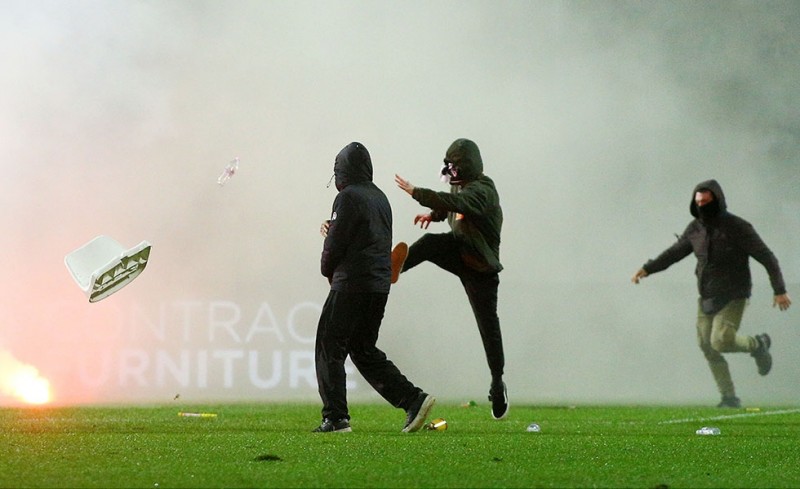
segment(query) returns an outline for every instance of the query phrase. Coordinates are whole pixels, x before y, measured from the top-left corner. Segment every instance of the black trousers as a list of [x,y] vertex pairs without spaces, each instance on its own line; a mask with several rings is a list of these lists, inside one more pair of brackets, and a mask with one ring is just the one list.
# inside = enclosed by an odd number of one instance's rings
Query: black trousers
[[409,247],[408,257],[403,267],[404,272],[425,261],[430,261],[445,270],[458,276],[464,288],[476,320],[493,381],[500,381],[504,372],[504,352],[497,307],[499,279],[498,273],[482,273],[468,267],[461,258],[458,244],[452,233],[433,234],[427,233]]
[[315,362],[319,393],[323,404],[322,417],[332,419],[349,419],[346,390],[345,360],[349,354],[356,368],[372,387],[394,407],[407,409],[422,391],[407,379],[376,345],[388,295],[381,293],[350,293],[331,290],[323,307],[318,325],[315,350]]

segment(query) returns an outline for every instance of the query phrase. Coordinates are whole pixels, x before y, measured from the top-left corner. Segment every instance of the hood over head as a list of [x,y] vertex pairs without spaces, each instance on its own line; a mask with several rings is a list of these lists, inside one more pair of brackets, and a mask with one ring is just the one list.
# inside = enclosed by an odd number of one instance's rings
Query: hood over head
[[457,184],[471,181],[477,179],[483,172],[483,165],[479,149],[476,143],[467,139],[462,138],[454,141],[447,150],[442,171],[442,175],[449,178],[449,182],[453,184]]
[[[691,214],[696,218],[712,217],[722,212],[725,212],[727,208],[725,197],[721,186],[715,179],[710,179],[697,184],[692,192],[690,207]],[[701,213],[695,202],[695,194],[702,190],[709,190],[714,196],[714,201],[704,206],[703,209],[709,208],[707,212]]]
[[361,143],[353,142],[343,148],[336,157],[334,165],[334,173],[336,188],[340,191],[350,184],[365,182],[371,182],[373,178],[373,169],[369,152]]

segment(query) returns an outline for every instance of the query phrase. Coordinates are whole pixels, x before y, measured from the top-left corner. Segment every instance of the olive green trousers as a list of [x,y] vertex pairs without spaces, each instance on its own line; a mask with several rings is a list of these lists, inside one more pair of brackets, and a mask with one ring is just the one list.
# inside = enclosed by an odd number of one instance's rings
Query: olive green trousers
[[704,314],[698,299],[697,328],[697,337],[699,346],[708,362],[711,371],[720,393],[724,397],[735,397],[735,389],[727,362],[721,353],[752,352],[758,348],[758,341],[752,336],[747,336],[738,334],[739,327],[749,299],[738,299],[730,301],[719,313],[711,315]]

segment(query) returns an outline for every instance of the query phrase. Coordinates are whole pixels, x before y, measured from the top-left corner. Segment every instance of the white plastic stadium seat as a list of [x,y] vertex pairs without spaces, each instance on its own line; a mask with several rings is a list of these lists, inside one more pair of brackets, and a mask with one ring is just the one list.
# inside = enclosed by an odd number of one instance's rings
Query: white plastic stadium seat
[[68,269],[79,286],[88,297],[90,303],[99,301],[118,291],[127,285],[143,271],[149,258],[151,246],[147,241],[143,241],[134,247],[126,250],[121,244],[109,237],[101,235],[66,256],[65,263]]

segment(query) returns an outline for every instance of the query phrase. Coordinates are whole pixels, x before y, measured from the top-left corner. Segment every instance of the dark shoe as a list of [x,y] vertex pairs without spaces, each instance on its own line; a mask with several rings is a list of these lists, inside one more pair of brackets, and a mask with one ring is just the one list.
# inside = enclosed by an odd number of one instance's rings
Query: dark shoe
[[435,402],[435,398],[434,397],[423,392],[419,394],[417,399],[407,411],[407,417],[405,425],[401,432],[415,432],[422,428]]
[[394,248],[391,253],[391,262],[392,266],[391,279],[392,284],[396,283],[398,280],[404,264],[408,255],[408,245],[404,242],[399,242]]
[[771,339],[768,334],[764,333],[755,337],[759,345],[758,349],[751,353],[751,355],[755,360],[758,369],[758,373],[763,376],[767,375],[770,371],[772,367],[772,357],[769,351],[771,344]]
[[505,382],[501,382],[498,384],[493,384],[489,394],[488,399],[492,404],[492,415],[495,420],[503,419],[508,414],[509,408],[509,404]]
[[352,430],[350,426],[349,420],[346,419],[332,420],[325,418],[319,426],[311,431],[316,433],[339,432],[351,432]]
[[721,402],[716,406],[719,408],[741,408],[741,403],[739,398],[735,396],[723,396]]

